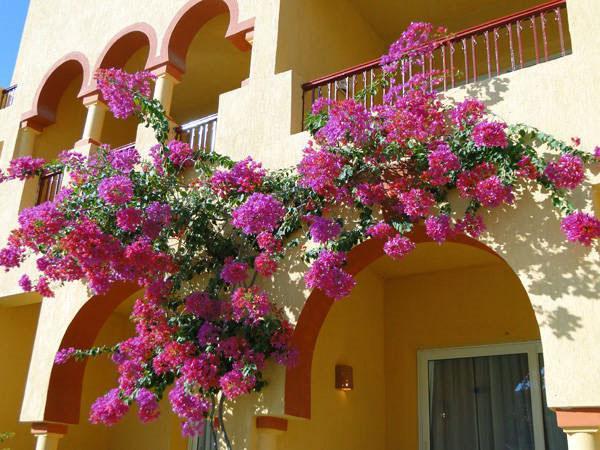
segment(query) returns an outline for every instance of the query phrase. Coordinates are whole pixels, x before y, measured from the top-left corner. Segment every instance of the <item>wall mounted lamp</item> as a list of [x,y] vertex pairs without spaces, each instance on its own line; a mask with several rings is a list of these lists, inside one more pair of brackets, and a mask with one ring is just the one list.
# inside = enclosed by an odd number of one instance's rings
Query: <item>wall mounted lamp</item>
[[335,388],[339,390],[345,391],[349,391],[353,390],[354,386],[353,377],[353,367],[346,365],[335,365]]

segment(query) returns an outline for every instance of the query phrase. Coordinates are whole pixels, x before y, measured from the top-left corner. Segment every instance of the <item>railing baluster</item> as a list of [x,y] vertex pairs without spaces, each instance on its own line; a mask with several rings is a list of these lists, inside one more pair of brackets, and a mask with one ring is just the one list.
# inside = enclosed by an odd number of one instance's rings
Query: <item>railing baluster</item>
[[461,42],[462,42],[462,47],[464,59],[465,77],[465,84],[468,83],[469,75],[468,53],[467,50],[466,38],[463,38]]
[[535,16],[532,16],[530,19],[533,36],[534,44],[535,58],[536,64],[539,64],[540,60],[539,51],[539,46],[537,33],[537,29],[536,25]]
[[429,74],[429,78],[430,88],[432,91],[433,87],[433,63],[434,55],[432,51],[428,56],[429,56],[429,70],[428,68]]
[[210,151],[213,152],[215,151],[216,144],[217,124],[217,120],[215,119],[212,123],[212,134]]
[[544,52],[544,61],[548,61],[549,57],[548,52],[548,46],[546,28],[546,18],[543,12],[540,15],[543,42]]
[[511,67],[512,72],[516,69],[515,58],[513,42],[513,36],[511,23],[506,26],[508,32],[509,46],[510,55]]
[[370,90],[373,88],[374,80],[374,73],[373,69],[370,69],[370,85],[369,89],[370,99],[370,107],[373,107],[374,103],[374,96],[372,91]]
[[494,28],[493,33],[494,31],[494,50],[495,54],[496,70],[496,75],[499,76],[500,74],[500,66],[499,55],[498,46],[499,34],[499,30],[498,28]]
[[363,103],[366,108],[367,102],[367,72],[365,71],[362,72],[363,78],[363,87],[365,94],[363,99]]
[[477,65],[476,50],[475,48],[477,44],[476,37],[472,35],[471,40],[471,50],[472,56],[473,72],[473,82],[476,82],[478,74],[477,73]]
[[446,49],[445,45],[441,46],[442,61],[443,81],[443,89],[447,91],[447,83],[446,62]]
[[560,8],[556,8],[554,12],[555,14],[558,27],[560,44],[561,51],[561,55],[564,56],[566,55],[564,36],[562,22],[561,14],[561,10]]
[[489,31],[485,30],[484,37],[486,49],[487,73],[489,80],[492,76],[491,61],[490,49],[489,40]]
[[521,33],[522,29],[522,25],[520,20],[517,20],[516,24],[517,36],[518,47],[519,55],[519,61],[521,70],[524,66],[523,54],[522,41]]
[[451,87],[454,88],[455,86],[455,77],[454,60],[454,56],[455,50],[454,46],[452,42],[450,42],[449,45],[450,51],[449,49],[450,57],[450,67],[451,83]]

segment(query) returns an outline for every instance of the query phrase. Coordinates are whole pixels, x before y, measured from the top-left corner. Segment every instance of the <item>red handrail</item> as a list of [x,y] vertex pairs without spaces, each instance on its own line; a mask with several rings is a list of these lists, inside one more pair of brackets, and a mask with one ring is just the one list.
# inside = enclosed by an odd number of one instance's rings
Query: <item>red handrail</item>
[[[483,23],[449,35],[434,41],[435,44],[441,45],[459,40],[512,23],[516,21],[531,17],[533,15],[543,13],[554,9],[558,7],[566,6],[566,0],[552,0],[550,1],[530,8],[496,19],[491,20]],[[310,81],[302,85],[303,90],[306,91],[333,81],[339,80],[362,72],[366,70],[378,68],[381,64],[381,57],[338,71],[328,75]]]

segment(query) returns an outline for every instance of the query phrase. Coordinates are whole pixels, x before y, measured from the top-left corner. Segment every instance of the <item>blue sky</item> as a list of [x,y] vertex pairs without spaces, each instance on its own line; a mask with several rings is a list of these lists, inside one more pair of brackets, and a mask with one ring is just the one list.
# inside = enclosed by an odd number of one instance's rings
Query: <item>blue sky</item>
[[10,83],[18,51],[21,36],[29,2],[29,0],[0,0],[0,87],[8,87]]

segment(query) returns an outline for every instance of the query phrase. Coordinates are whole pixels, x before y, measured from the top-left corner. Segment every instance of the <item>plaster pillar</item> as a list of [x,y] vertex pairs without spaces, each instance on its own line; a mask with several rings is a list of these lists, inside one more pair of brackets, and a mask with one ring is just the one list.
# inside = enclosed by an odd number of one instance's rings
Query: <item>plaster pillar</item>
[[62,424],[48,423],[37,423],[32,426],[31,432],[36,438],[36,443],[35,450],[57,450],[59,441],[67,432],[67,426]]
[[160,101],[164,108],[167,115],[170,115],[170,113],[175,86],[180,82],[180,78],[161,68],[156,78],[155,83],[153,98]]
[[255,450],[278,450],[278,437],[287,431],[288,421],[282,418],[267,416],[260,416],[256,418],[256,426],[257,434]]
[[[153,95],[154,99],[159,101],[163,106],[166,115],[169,121],[169,126],[170,130],[169,135],[170,139],[174,138],[177,125],[170,115],[175,87],[181,80],[183,73],[167,62],[152,69],[152,73],[156,76]],[[142,154],[146,153],[150,148],[157,143],[153,130],[141,124],[137,128],[136,146]]]
[[[17,147],[15,150],[14,158],[34,155],[36,138],[41,134],[43,129],[28,121],[21,122],[21,128],[19,134]],[[34,206],[37,200],[39,180],[38,176],[24,181],[22,187],[21,199],[19,207],[19,210],[28,207]]]
[[75,144],[75,148],[82,153],[88,155],[97,149],[101,144],[101,140],[102,130],[108,108],[99,98],[99,94],[93,94],[83,98],[83,103],[87,109],[86,119],[81,139]]
[[597,428],[591,428],[573,429],[565,428],[564,430],[567,435],[568,445],[568,450],[600,450],[599,429]]
[[567,435],[568,445],[569,450],[600,450],[600,408],[574,408],[570,409],[560,409],[556,410],[558,426],[562,428]]
[[21,122],[21,127],[19,135],[18,146],[15,152],[15,157],[29,156],[33,155],[35,146],[36,138],[42,133],[42,128],[36,126],[28,121]]

